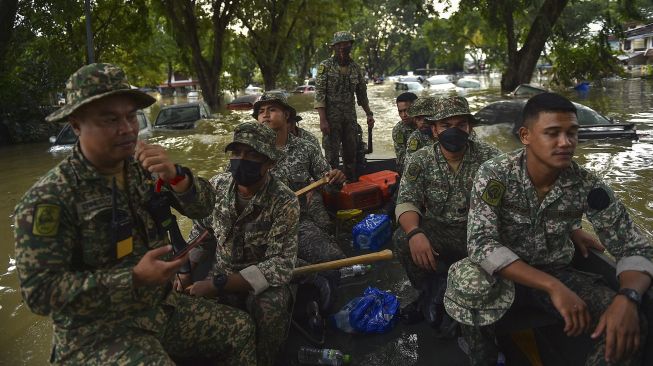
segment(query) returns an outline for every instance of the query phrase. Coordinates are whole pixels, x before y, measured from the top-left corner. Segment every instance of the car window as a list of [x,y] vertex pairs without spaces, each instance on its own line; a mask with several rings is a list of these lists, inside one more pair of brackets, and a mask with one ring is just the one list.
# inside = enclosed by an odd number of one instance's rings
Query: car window
[[200,115],[198,106],[173,107],[161,110],[156,120],[155,125],[159,126],[162,125],[167,125],[181,123],[185,123],[194,122],[200,119]]
[[56,141],[55,141],[54,145],[67,145],[74,144],[76,143],[78,138],[75,134],[70,124],[66,124],[57,137]]
[[140,112],[138,114],[137,112],[137,117],[139,126],[139,130],[141,130],[148,127],[147,120],[147,119],[144,113]]
[[578,121],[580,125],[588,125],[607,124],[612,123],[598,113],[586,107],[576,104],[577,110],[577,115]]

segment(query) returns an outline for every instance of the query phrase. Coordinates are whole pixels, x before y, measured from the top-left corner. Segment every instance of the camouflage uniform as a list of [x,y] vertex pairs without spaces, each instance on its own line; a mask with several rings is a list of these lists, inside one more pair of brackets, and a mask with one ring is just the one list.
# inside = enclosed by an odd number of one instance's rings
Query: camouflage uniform
[[[485,143],[470,141],[457,174],[453,172],[442,153],[439,143],[419,150],[410,159],[402,177],[395,212],[397,219],[407,211],[417,212],[421,217],[421,227],[425,230],[433,249],[440,254],[439,260],[450,264],[466,256],[466,231],[470,194],[476,172],[481,164],[492,157],[501,154],[499,150]],[[400,226],[394,233],[395,249],[413,286],[420,289],[424,277],[428,274],[414,264],[404,231]],[[447,269],[438,267],[439,272]]]
[[404,164],[406,153],[408,139],[417,128],[413,125],[409,125],[403,122],[404,121],[399,121],[395,126],[392,131],[392,137],[394,145],[394,149],[396,154],[396,160],[397,168],[400,173],[403,172]]
[[[491,275],[518,259],[559,279],[587,303],[593,321],[592,330],[596,325],[600,316],[612,301],[615,292],[608,288],[592,275],[572,269],[570,265],[574,252],[574,246],[570,239],[570,232],[581,227],[583,213],[592,224],[600,240],[617,259],[617,274],[629,270],[641,271],[653,276],[653,248],[630,218],[626,209],[604,182],[574,162],[561,172],[550,192],[539,202],[536,191],[531,182],[526,167],[526,152],[522,149],[485,162],[479,169],[472,192],[468,231],[468,249],[471,261]],[[470,347],[477,351],[470,352],[472,364],[480,364],[496,357],[491,328],[482,330],[468,329]],[[586,365],[604,364],[605,336],[594,344]],[[531,296],[539,300],[543,307],[552,313],[558,314],[547,295],[530,289]],[[645,330],[645,320],[640,313],[640,330]]]
[[[235,365],[255,363],[255,355],[253,351],[254,329],[248,315],[239,310],[172,292],[171,285],[134,287],[132,269],[148,250],[170,244],[167,238],[160,235],[146,207],[154,192],[150,175],[134,160],[126,161],[124,188],[116,189],[116,206],[112,204],[113,185],[86,160],[77,144],[70,156],[53,168],[28,190],[15,209],[16,259],[22,294],[26,304],[34,313],[52,316],[54,329],[53,350],[50,362],[72,364],[174,364],[167,354],[185,357],[200,354]],[[51,122],[64,118],[90,99],[95,100],[127,90],[133,95],[121,69],[109,64],[90,64],[78,70],[68,82],[68,105],[47,117]],[[208,186],[208,182],[192,177],[192,188],[184,194],[168,193],[178,211],[190,217],[200,217],[210,211],[202,196],[194,194],[197,187]],[[131,237],[115,243],[111,221],[114,207],[116,213],[130,224]]]
[[432,134],[427,135],[416,129],[409,136],[406,145],[404,164],[406,164],[406,160],[408,160],[413,153],[426,146],[432,145],[436,140]]
[[[338,168],[340,148],[342,145],[344,169],[347,176],[351,178],[356,165],[357,133],[360,128],[357,124],[354,96],[355,95],[359,106],[369,105],[366,89],[366,82],[363,68],[352,61],[346,66],[340,66],[335,56],[321,62],[318,68],[316,79],[315,101],[314,108],[325,108],[326,116],[331,133],[323,138],[323,142],[327,159],[333,168]],[[339,32],[334,35],[333,44],[344,41],[353,40],[352,36],[346,32]]]
[[297,127],[298,134],[296,136],[307,141],[316,147],[321,156],[322,155],[322,151],[321,146],[319,140],[315,135],[308,131],[300,127]]
[[[300,207],[294,193],[284,184],[269,173],[265,183],[252,198],[239,215],[236,208],[237,188],[231,173],[220,173],[210,180],[211,187],[204,187],[198,194],[211,194],[213,211],[210,216],[194,221],[191,236],[207,228],[217,242],[210,278],[222,274],[240,273],[253,288],[253,292],[245,295],[229,294],[221,297],[219,301],[247,310],[257,324],[256,332],[258,365],[271,365],[280,347],[285,340],[290,318],[289,311],[291,296],[288,285],[294,268],[297,254],[297,236]],[[276,135],[269,127],[257,123],[247,122],[238,126],[234,132],[234,141],[245,144],[274,160],[278,160],[283,155],[274,147]],[[212,249],[206,244],[205,248],[191,252],[191,260],[197,262],[202,258],[202,253]]]
[[[435,114],[438,112],[436,108],[445,108],[439,102],[438,104],[439,98],[431,97],[422,97],[415,100],[415,101],[407,110],[409,117],[426,116],[430,116]],[[406,141],[406,159],[413,153],[425,146],[432,145],[436,140],[431,133],[427,134],[422,133],[419,129],[413,129],[413,132],[409,135]]]

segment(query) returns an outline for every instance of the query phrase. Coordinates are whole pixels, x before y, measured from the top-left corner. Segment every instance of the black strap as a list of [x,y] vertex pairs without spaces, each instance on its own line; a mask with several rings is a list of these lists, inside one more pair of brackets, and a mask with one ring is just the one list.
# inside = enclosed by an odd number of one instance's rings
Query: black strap
[[420,233],[426,235],[425,231],[418,227],[417,227],[406,234],[408,240],[409,240],[414,236]]

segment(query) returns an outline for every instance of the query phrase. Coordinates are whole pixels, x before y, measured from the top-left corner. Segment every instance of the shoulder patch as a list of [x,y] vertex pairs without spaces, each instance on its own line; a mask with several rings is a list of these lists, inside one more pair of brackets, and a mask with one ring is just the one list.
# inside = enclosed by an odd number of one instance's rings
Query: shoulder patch
[[35,207],[34,211],[32,232],[34,235],[50,237],[57,235],[60,219],[60,206],[49,204],[40,204]]
[[414,162],[411,162],[408,166],[406,170],[406,178],[410,181],[415,181],[418,177],[421,172],[421,168],[420,165]]
[[495,207],[499,205],[502,199],[506,189],[504,184],[497,180],[491,179],[486,186],[481,197],[484,202],[491,206],[495,206]]
[[416,151],[418,147],[418,140],[416,139],[409,139],[407,149],[411,151]]
[[324,64],[320,64],[318,68],[318,69],[317,73],[320,74],[322,74],[323,73],[325,69],[325,65]]
[[588,206],[592,209],[599,211],[601,211],[606,208],[610,205],[611,201],[610,197],[606,190],[602,188],[593,188],[589,193],[587,198]]

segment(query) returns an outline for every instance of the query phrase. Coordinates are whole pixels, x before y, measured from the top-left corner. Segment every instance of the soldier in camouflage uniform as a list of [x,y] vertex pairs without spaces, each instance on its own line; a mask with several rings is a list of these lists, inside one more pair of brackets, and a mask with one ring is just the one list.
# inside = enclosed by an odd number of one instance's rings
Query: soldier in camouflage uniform
[[339,167],[339,157],[340,149],[342,145],[344,170],[348,179],[353,180],[357,179],[356,171],[357,141],[358,130],[354,99],[355,95],[359,105],[363,108],[366,114],[368,127],[373,127],[374,123],[373,113],[370,109],[366,89],[366,81],[363,69],[350,58],[350,54],[354,39],[350,32],[335,32],[331,45],[334,51],[334,56],[320,63],[316,77],[315,106],[319,114],[320,122],[320,128],[324,137],[326,155],[331,167],[335,168]]
[[404,163],[406,152],[407,140],[410,135],[415,131],[416,127],[413,118],[408,115],[408,110],[417,98],[415,94],[410,92],[406,92],[399,95],[396,99],[397,110],[401,119],[395,126],[392,131],[392,136],[396,157],[397,170],[400,174],[403,173]]
[[[247,122],[238,125],[234,131],[234,140],[224,149],[231,152],[229,172],[221,173],[210,179],[211,187],[205,188],[197,194],[213,194],[214,209],[211,215],[194,223],[194,230],[207,229],[216,240],[213,263],[208,277],[187,287],[186,291],[195,296],[219,297],[217,301],[246,309],[256,323],[256,352],[259,366],[272,365],[279,350],[285,339],[290,319],[289,310],[291,299],[289,284],[295,264],[297,253],[297,237],[299,217],[299,204],[293,192],[277,178],[270,174],[270,169],[283,155],[275,146],[276,135],[270,128],[259,123]],[[202,255],[202,249],[191,252],[191,263],[200,262]],[[203,248],[205,252],[213,248]]]
[[154,218],[146,208],[155,195],[150,171],[168,183],[163,190],[178,211],[190,217],[202,217],[210,212],[211,202],[201,187],[208,187],[208,182],[171,163],[162,148],[137,141],[138,128],[137,109],[149,106],[155,99],[130,87],[121,68],[108,64],[91,64],[77,70],[67,82],[68,104],[47,117],[48,122],[68,118],[79,140],[71,155],[46,174],[25,194],[15,210],[16,258],[23,298],[31,310],[40,315],[51,315],[54,325],[54,347],[50,361],[59,364],[99,365],[110,364],[142,364],[175,365],[168,355],[184,357],[201,355],[233,365],[254,365],[254,327],[248,315],[242,311],[202,299],[196,299],[171,291],[171,278],[187,260],[187,256],[167,261],[158,258],[168,257],[171,249],[169,239],[158,231]]
[[[429,114],[428,118],[432,124],[432,133],[442,135],[446,143],[448,135],[463,136],[455,140],[455,144],[443,144],[439,141],[420,149],[411,156],[401,180],[395,213],[400,226],[394,233],[395,250],[413,286],[423,292],[426,285],[425,280],[438,281],[444,286],[444,278],[448,265],[466,256],[466,233],[469,198],[474,176],[480,164],[494,156],[501,154],[499,150],[485,143],[473,141],[467,139],[472,130],[473,118],[469,111],[467,101],[461,97],[435,99],[431,98],[420,98],[412,107],[423,108],[415,115]],[[403,311],[409,316],[409,312],[417,310],[415,304]],[[423,100],[427,100],[427,106],[418,103]]]
[[[595,342],[586,362],[587,365],[602,365],[622,361],[626,364],[637,364],[639,344],[645,344],[646,322],[638,308],[641,295],[649,288],[653,274],[653,247],[630,218],[627,210],[603,181],[571,160],[577,143],[578,124],[574,105],[563,97],[552,93],[543,93],[530,99],[524,109],[524,124],[518,133],[525,148],[487,161],[479,169],[472,189],[468,231],[468,247],[470,262],[462,270],[470,276],[476,271],[484,271],[488,275],[516,282],[526,298],[533,299],[545,310],[560,317],[564,322],[567,336],[590,335]],[[468,282],[452,283],[456,290],[447,293],[447,309],[452,317],[468,325],[464,328],[470,348],[471,365],[494,365],[497,355],[492,326],[483,326],[496,322],[502,314],[478,317],[473,306],[489,298],[511,298],[512,295],[489,290],[479,281],[475,287]],[[570,267],[574,251],[569,232],[580,227],[583,214],[591,222],[599,238],[616,260],[620,289],[618,293],[605,285],[599,277]]]
[[[296,191],[325,176],[329,177],[329,183],[335,185],[343,184],[345,178],[344,174],[337,169],[331,169],[319,150],[305,140],[296,137],[288,132],[289,123],[287,118],[297,113],[282,93],[266,92],[255,103],[253,107],[253,116],[258,122],[268,126],[276,132],[276,147],[285,154],[276,164],[270,173],[285,181],[291,190]],[[301,209],[298,252],[298,258],[311,263],[318,263],[345,258],[344,254],[335,241],[325,230],[331,225],[331,221],[322,202],[319,192],[311,192],[308,201],[305,196],[300,197],[300,205]]]
[[313,134],[307,130],[298,126],[299,121],[301,121],[302,117],[296,114],[290,117],[289,122],[290,126],[289,127],[289,132],[295,136],[296,136],[307,141],[313,145],[317,147],[317,149],[322,156],[323,154],[321,148],[320,143],[317,137]]
[[[431,130],[431,126],[424,121],[426,117],[436,114],[436,109],[438,98],[434,97],[420,97],[408,108],[408,116],[414,120],[416,128],[408,137],[406,144],[405,160],[407,161],[411,155],[423,147],[434,144],[435,140]],[[405,161],[405,166],[408,163]]]

